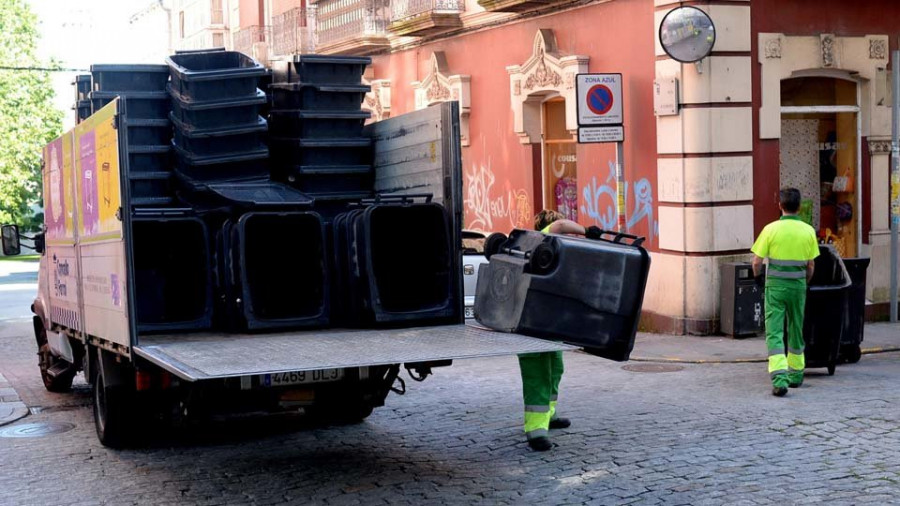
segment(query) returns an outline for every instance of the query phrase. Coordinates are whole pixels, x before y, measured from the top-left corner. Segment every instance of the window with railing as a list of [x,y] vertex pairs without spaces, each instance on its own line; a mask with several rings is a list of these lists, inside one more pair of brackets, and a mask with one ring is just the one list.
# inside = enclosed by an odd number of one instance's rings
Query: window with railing
[[251,26],[238,31],[233,34],[233,49],[248,55],[253,55],[253,45],[260,42],[268,42],[270,38],[268,26]]
[[307,10],[298,6],[272,18],[272,41],[273,55],[286,55],[307,53],[312,52],[311,41],[306,28],[307,24]]
[[392,16],[392,22],[400,21],[420,15],[428,13],[449,14],[460,14],[464,12],[465,6],[464,0],[392,0],[391,4]]
[[317,5],[317,23],[316,28],[319,46],[324,46],[356,37],[381,36],[386,36],[386,31],[390,21],[390,0],[318,0]]

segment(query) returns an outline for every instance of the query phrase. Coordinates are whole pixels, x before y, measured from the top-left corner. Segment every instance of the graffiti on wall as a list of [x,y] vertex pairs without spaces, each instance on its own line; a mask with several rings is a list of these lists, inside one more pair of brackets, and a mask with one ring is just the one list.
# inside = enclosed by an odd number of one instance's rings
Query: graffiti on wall
[[[583,188],[582,193],[584,203],[581,207],[581,214],[591,221],[604,230],[615,230],[618,222],[618,213],[616,207],[617,197],[615,175],[615,165],[614,161],[608,161],[608,174],[603,184],[599,184],[596,176],[592,177],[590,183]],[[652,185],[645,177],[631,184],[628,180],[625,184],[626,233],[630,231],[641,223],[646,222],[652,236],[648,239],[658,236],[658,222],[654,219],[653,206],[653,192]]]
[[496,177],[489,164],[485,166],[474,166],[465,174],[466,188],[464,204],[470,215],[469,228],[474,230],[489,231],[505,231],[512,228],[531,228],[533,213],[530,197],[527,191],[522,188],[515,188],[507,181],[498,185]]

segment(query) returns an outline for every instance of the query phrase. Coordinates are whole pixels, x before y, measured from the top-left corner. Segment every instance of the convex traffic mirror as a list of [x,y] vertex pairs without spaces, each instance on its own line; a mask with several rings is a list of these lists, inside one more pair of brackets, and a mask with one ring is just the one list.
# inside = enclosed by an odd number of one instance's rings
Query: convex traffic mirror
[[701,60],[710,54],[715,43],[716,37],[715,28],[712,20],[707,13],[695,7],[686,6],[673,9],[668,12],[661,22],[659,30],[659,40],[665,52],[672,58],[680,62],[687,63],[696,62]]

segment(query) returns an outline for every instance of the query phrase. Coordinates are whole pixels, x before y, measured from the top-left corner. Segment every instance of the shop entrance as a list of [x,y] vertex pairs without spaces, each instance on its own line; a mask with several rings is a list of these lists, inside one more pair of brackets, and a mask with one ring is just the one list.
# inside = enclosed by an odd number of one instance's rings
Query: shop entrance
[[802,193],[801,217],[816,229],[820,242],[832,244],[842,257],[857,257],[861,242],[860,127],[857,82],[847,79],[813,76],[787,79],[781,82],[781,96],[780,187],[796,187]]
[[[577,170],[576,141],[566,128],[566,106],[565,99],[558,97],[545,101],[542,106],[542,165],[534,169],[540,172],[540,192],[535,191],[536,211],[547,209],[556,210],[571,220],[577,220],[577,183],[576,178]],[[538,177],[534,180],[537,184]]]

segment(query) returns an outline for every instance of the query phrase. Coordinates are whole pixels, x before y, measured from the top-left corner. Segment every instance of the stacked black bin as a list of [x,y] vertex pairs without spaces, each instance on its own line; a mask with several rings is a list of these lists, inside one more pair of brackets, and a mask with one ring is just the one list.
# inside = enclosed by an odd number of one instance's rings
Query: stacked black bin
[[[419,323],[433,323],[459,320],[459,302],[454,295],[454,278],[450,227],[447,215],[442,206],[430,203],[420,204],[401,203],[389,204],[374,203],[338,215],[333,222],[335,263],[333,286],[336,295],[332,306],[344,310],[339,316],[347,325],[361,326],[415,321]],[[409,230],[416,230],[416,241],[410,241]]]
[[167,89],[172,101],[171,120],[175,128],[174,149],[179,178],[189,187],[202,187],[209,183],[218,183],[268,179],[268,151],[263,141],[267,126],[259,111],[266,101],[265,94],[258,89],[259,79],[267,74],[267,70],[251,58],[239,52],[214,50],[179,53],[167,58],[171,79]]
[[96,112],[118,96],[125,103],[129,158],[128,177],[130,188],[130,202],[132,206],[165,206],[174,202],[174,193],[170,143],[172,136],[172,126],[168,119],[169,100],[165,88],[168,77],[168,68],[164,65],[112,65],[91,65],[92,90],[90,94],[91,111]]
[[290,61],[276,63],[274,75],[275,83],[270,86],[271,108],[269,115],[270,145],[273,178],[285,182],[318,199],[351,199],[371,196],[373,191],[372,140],[363,136],[363,126],[369,114],[361,109],[364,96],[371,88],[362,84],[362,76],[366,66],[372,62],[369,58],[298,55]]
[[91,85],[91,74],[84,74],[82,75],[77,75],[72,84],[75,90],[75,101],[73,107],[76,113],[76,125],[91,115],[91,103],[90,99]]

